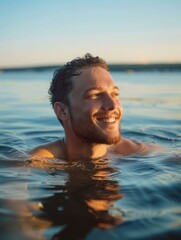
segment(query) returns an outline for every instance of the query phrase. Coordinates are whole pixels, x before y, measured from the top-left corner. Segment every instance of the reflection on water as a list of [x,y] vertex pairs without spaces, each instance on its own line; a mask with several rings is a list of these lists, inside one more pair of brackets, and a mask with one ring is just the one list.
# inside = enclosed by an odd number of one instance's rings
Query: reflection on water
[[[68,164],[64,164],[63,169],[68,174],[66,183],[62,185],[51,185],[51,190],[49,189],[50,194],[52,190],[52,195],[47,197],[36,199],[40,205],[39,213],[34,212],[33,215],[35,215],[37,220],[41,220],[50,222],[52,227],[60,227],[51,239],[82,239],[95,227],[106,229],[112,227],[117,224],[122,222],[122,211],[113,208],[113,202],[124,197],[120,192],[120,187],[117,181],[113,181],[110,177],[117,170],[108,166],[106,159],[102,159],[92,162],[87,162],[88,160],[76,162],[77,163],[72,165]],[[30,193],[34,189],[29,189]],[[51,174],[57,174],[55,172]]]
[[[43,237],[53,239],[75,239],[84,239],[89,232],[94,228],[107,229],[111,228],[116,225],[122,223],[123,212],[114,206],[114,202],[123,198],[123,194],[121,194],[119,183],[111,178],[118,172],[115,168],[108,166],[108,159],[102,159],[91,161],[85,160],[77,161],[73,164],[64,163],[63,161],[58,161],[54,163],[50,160],[42,160],[38,159],[38,167],[44,169],[40,171],[37,167],[36,161],[33,163],[29,162],[24,165],[28,167],[30,172],[35,171],[41,175],[41,171],[47,174],[47,182],[37,183],[32,182],[26,185],[26,190],[23,183],[21,191],[26,193],[30,197],[24,196],[27,200],[23,201],[23,197],[19,200],[13,200],[10,195],[11,200],[0,202],[4,209],[9,209],[10,212],[4,212],[5,216],[11,216],[15,214],[18,221],[17,224],[16,229],[21,229],[21,237],[27,237],[33,239],[43,239]],[[60,177],[61,181],[57,181],[56,177]],[[48,177],[49,177],[55,180],[48,180]],[[17,234],[16,230],[14,234]]]
[[22,240],[69,239],[100,239],[123,239],[131,239],[135,240],[144,239],[154,239],[158,240],[162,239],[179,240],[181,235],[181,209],[180,205],[181,195],[181,160],[180,156],[167,152],[158,154],[140,157],[135,156],[125,157],[124,158],[116,156],[111,159],[99,159],[92,161],[82,160],[71,163],[67,163],[62,160],[50,159],[38,159],[33,162],[29,161],[17,161],[2,160],[0,176],[1,181],[0,186],[1,191],[0,206],[0,213],[1,221],[0,225],[1,239],[18,239]]

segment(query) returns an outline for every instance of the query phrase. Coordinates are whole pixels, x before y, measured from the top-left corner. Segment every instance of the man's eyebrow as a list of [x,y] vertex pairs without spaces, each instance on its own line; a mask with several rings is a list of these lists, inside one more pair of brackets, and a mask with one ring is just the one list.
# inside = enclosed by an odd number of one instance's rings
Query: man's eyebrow
[[[93,90],[98,91],[103,91],[104,89],[100,87],[93,87],[88,89],[87,89],[85,93],[87,93],[91,91],[95,91]],[[119,92],[119,88],[117,86],[113,86],[112,90],[113,89],[114,90],[118,90]]]
[[115,86],[112,88],[115,89],[119,91],[119,87]]

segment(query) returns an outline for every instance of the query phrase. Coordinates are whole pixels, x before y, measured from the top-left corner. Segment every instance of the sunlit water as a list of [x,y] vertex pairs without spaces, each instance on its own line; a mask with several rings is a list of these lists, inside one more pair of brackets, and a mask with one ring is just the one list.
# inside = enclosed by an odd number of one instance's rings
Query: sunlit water
[[122,125],[122,134],[126,137],[144,142],[162,145],[165,149],[158,153],[151,153],[146,156],[131,156],[125,157],[117,155],[91,162],[86,159],[69,164],[62,159],[43,159],[35,161],[34,166],[27,160],[26,151],[38,145],[63,137],[63,130],[56,119],[49,103],[47,91],[52,74],[50,71],[38,72],[0,73],[0,80],[0,189],[0,240],[15,239],[21,240],[46,239],[76,240],[81,239],[94,240],[98,239],[103,240],[121,239],[125,240],[166,239],[181,239],[181,110],[181,73],[158,72],[138,73],[131,74],[115,72],[113,76],[121,90],[121,99],[124,110]]

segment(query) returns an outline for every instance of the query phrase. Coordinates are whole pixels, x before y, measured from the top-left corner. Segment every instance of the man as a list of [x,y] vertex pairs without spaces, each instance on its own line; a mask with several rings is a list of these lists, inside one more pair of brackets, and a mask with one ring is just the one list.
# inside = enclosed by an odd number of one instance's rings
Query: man
[[31,153],[31,158],[46,157],[71,160],[80,159],[96,159],[114,153],[125,155],[134,154],[142,154],[147,153],[151,149],[149,146],[126,139],[122,137],[120,129],[120,124],[122,116],[122,109],[119,98],[119,89],[115,84],[111,76],[107,65],[105,61],[98,57],[94,57],[90,54],[86,54],[83,58],[77,58],[66,64],[63,68],[56,71],[53,78],[49,91],[50,96],[50,100],[56,115],[63,127],[65,132],[65,138],[36,148]]

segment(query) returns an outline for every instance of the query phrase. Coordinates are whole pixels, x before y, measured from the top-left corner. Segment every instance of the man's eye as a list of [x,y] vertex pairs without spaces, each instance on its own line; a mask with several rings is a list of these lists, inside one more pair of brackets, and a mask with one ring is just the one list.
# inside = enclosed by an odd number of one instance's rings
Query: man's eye
[[96,99],[101,97],[101,93],[95,93],[97,94],[92,94],[88,96],[88,99]]
[[116,92],[112,93],[112,96],[115,97],[119,97],[119,92]]

